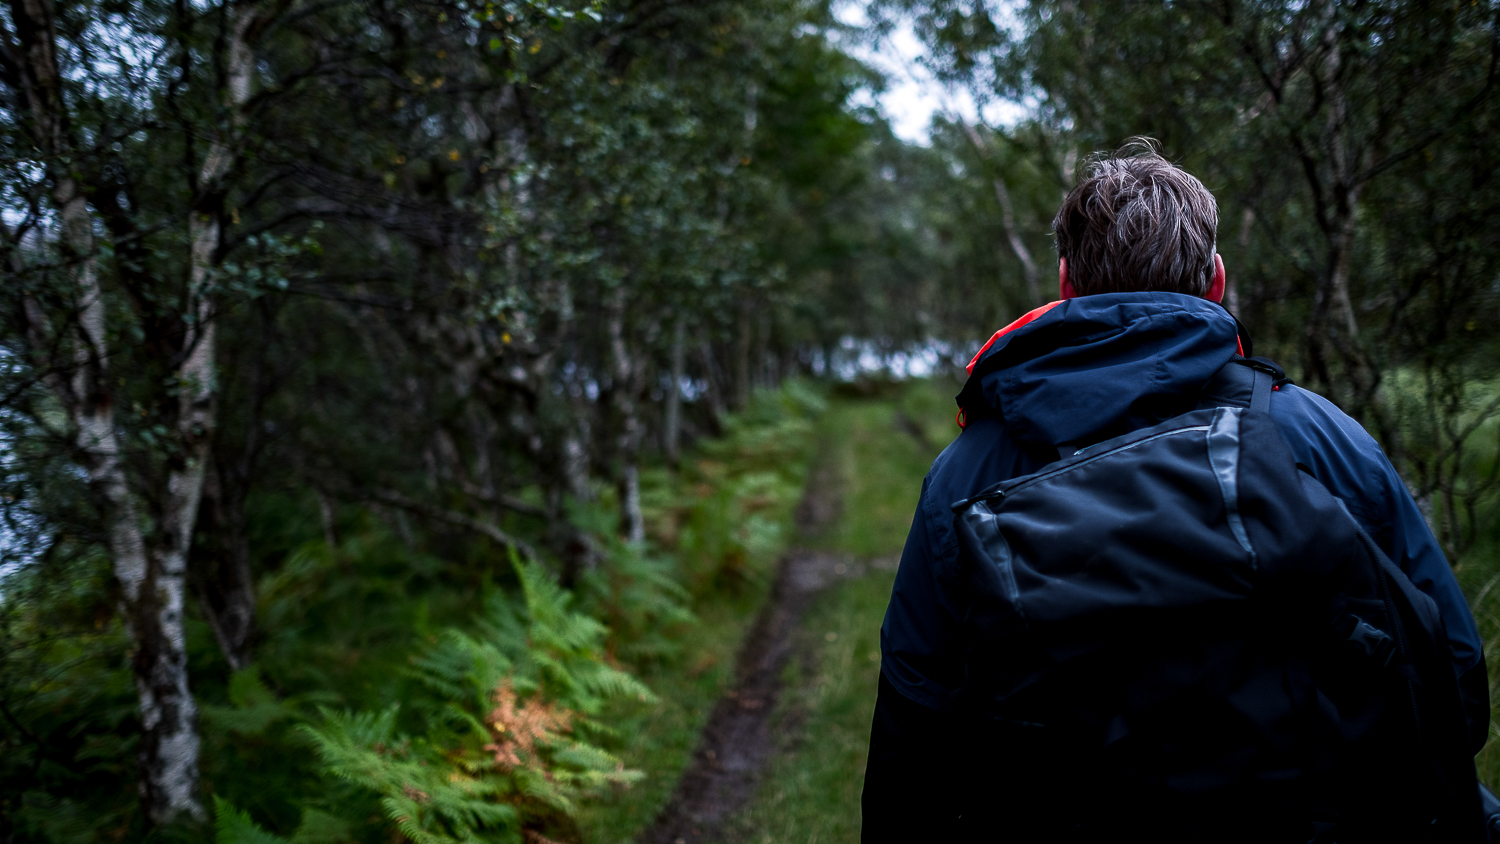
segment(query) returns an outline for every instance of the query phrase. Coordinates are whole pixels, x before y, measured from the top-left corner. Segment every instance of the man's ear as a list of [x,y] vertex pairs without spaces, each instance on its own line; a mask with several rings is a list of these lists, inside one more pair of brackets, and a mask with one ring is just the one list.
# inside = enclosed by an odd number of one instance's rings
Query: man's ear
[[1216,253],[1214,257],[1215,266],[1213,279],[1203,298],[1216,302],[1222,302],[1226,291],[1226,272],[1221,256]]
[[1059,258],[1059,265],[1058,273],[1059,281],[1059,299],[1063,300],[1078,298],[1076,293],[1068,278],[1066,258]]

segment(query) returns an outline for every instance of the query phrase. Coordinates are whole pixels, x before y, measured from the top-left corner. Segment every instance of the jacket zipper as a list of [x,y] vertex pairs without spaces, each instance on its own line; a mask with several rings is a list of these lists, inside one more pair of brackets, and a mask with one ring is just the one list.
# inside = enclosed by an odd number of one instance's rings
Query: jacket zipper
[[1032,485],[1082,467],[1111,455],[1128,450],[1165,437],[1192,432],[1208,431],[1211,426],[1202,425],[1181,428],[1159,433],[1135,442],[1109,449],[1072,465],[1039,474],[1030,479],[1009,488],[982,493],[953,505],[955,509],[977,502],[1006,497]]

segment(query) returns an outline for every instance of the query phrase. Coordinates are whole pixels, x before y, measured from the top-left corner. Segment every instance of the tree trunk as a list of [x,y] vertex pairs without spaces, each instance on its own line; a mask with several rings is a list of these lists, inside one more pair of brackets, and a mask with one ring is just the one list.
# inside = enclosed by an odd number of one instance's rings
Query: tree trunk
[[[993,180],[993,187],[1002,212],[1002,223],[1009,245],[1023,267],[1023,274],[1028,300],[1035,306],[1043,303],[1043,294],[1039,284],[1038,269],[1028,249],[1019,235],[1015,220],[1013,205],[1005,181],[998,177]],[[961,126],[982,159],[988,160],[990,156],[990,147],[976,127],[962,121]],[[1071,169],[1071,164],[1064,163],[1064,170]]]
[[674,323],[671,357],[670,382],[665,397],[665,414],[663,436],[663,447],[667,461],[671,466],[676,467],[680,460],[679,444],[681,418],[681,385],[685,375],[685,341],[686,319],[679,315]]
[[337,547],[338,543],[336,512],[334,502],[326,492],[320,489],[313,489],[318,502],[320,518],[325,544],[331,552]]
[[[214,129],[198,174],[194,207],[189,215],[190,269],[183,359],[177,370],[178,396],[177,431],[182,456],[172,464],[168,478],[169,494],[164,523],[177,542],[165,552],[171,559],[187,561],[204,491],[206,468],[212,459],[211,448],[218,390],[216,367],[216,297],[211,289],[224,222],[224,180],[234,160],[234,135],[244,124],[243,108],[250,99],[254,62],[247,35],[257,20],[251,3],[240,3],[228,7],[226,87],[222,95],[225,120]],[[208,511],[216,527],[229,533],[219,544],[219,561],[213,578],[200,581],[200,597],[224,656],[234,671],[248,665],[255,624],[255,602],[243,513],[244,476],[232,490],[217,477]]]
[[[1400,470],[1403,464],[1398,432],[1381,394],[1382,375],[1371,346],[1359,335],[1359,326],[1350,291],[1350,275],[1358,224],[1358,201],[1371,167],[1368,158],[1384,138],[1352,139],[1340,41],[1347,33],[1332,29],[1324,36],[1331,46],[1325,59],[1313,72],[1320,73],[1326,111],[1324,125],[1317,137],[1326,164],[1310,153],[1305,143],[1299,150],[1304,172],[1315,199],[1318,223],[1327,245],[1326,259],[1304,334],[1310,382],[1322,388],[1383,441],[1392,460]],[[1329,21],[1335,20],[1329,3]],[[1340,370],[1334,370],[1335,357]]]
[[[106,314],[93,253],[92,221],[74,180],[61,178],[54,193],[69,250],[81,260],[73,279],[80,304],[78,362],[72,390],[72,415],[82,464],[107,506],[109,549],[122,596],[121,611],[132,647],[131,661],[138,695],[141,736],[137,751],[142,804],[152,823],[162,824],[182,814],[201,819],[205,814],[197,798],[199,742],[196,704],[189,686],[183,621],[185,554],[192,524],[170,523],[161,525],[164,544],[155,541],[148,547],[141,533],[138,513],[117,438],[107,369]],[[193,495],[192,506],[196,508],[196,490],[168,488],[169,503],[183,503],[184,492]]]
[[587,423],[580,413],[575,430],[571,430],[565,435],[562,445],[562,462],[566,493],[576,501],[583,502],[592,500],[592,493],[589,476],[590,457],[586,443],[588,439]]
[[[1402,466],[1399,441],[1381,395],[1382,375],[1368,345],[1359,333],[1359,326],[1350,291],[1350,278],[1353,244],[1357,231],[1356,209],[1359,191],[1357,186],[1340,199],[1340,213],[1336,215],[1327,233],[1329,249],[1328,268],[1317,292],[1313,312],[1306,331],[1309,356],[1315,371],[1329,393],[1344,404],[1346,410],[1374,432],[1386,446],[1387,454],[1398,467]],[[1336,375],[1332,365],[1330,347],[1341,365]]]
[[[254,343],[252,363],[237,368],[248,369],[250,402],[244,440],[232,454],[213,449],[214,462],[206,474],[194,542],[189,561],[190,580],[227,663],[237,672],[249,664],[255,631],[255,597],[246,524],[245,505],[260,449],[264,406],[272,391],[267,374],[266,343]],[[322,489],[313,489],[322,508],[324,533],[330,547],[335,545],[330,501]],[[262,302],[260,314],[263,328],[268,332],[273,318]]]
[[750,357],[753,338],[754,322],[752,318],[752,309],[748,299],[742,299],[738,316],[734,368],[734,397],[733,406],[735,410],[742,411],[747,407],[750,393]]
[[562,584],[570,588],[577,584],[580,572],[593,570],[599,562],[588,536],[569,519],[563,496],[575,503],[591,502],[589,438],[588,422],[582,411],[574,409],[574,418],[562,439],[559,459],[562,485],[549,495],[548,540],[562,561]]
[[699,345],[699,354],[703,365],[708,387],[706,397],[708,401],[713,431],[717,433],[722,427],[722,421],[726,411],[723,398],[725,392],[724,385],[725,379],[713,352],[712,344],[706,339]]
[[[12,19],[24,58],[22,98],[32,122],[33,143],[47,154],[51,197],[59,218],[62,250],[77,311],[72,377],[49,379],[76,432],[77,456],[102,504],[114,573],[121,586],[121,611],[131,646],[131,659],[138,695],[141,738],[137,748],[142,806],[152,823],[164,823],[183,813],[201,819],[205,813],[197,798],[199,745],[196,705],[188,684],[183,621],[185,561],[201,486],[203,458],[196,442],[205,441],[208,427],[200,414],[183,421],[195,437],[181,466],[170,467],[158,534],[147,544],[117,435],[108,372],[107,313],[99,278],[92,218],[75,168],[81,163],[71,139],[58,66],[53,8],[49,0],[22,0],[11,4]],[[195,341],[183,366],[192,377],[200,373],[208,345]],[[28,306],[28,333],[40,340],[47,332],[44,313]],[[197,384],[184,388],[184,399],[192,408],[202,405]],[[56,345],[33,343],[33,353],[44,354]]]
[[249,665],[255,629],[255,603],[244,514],[244,478],[233,484],[224,477],[225,470],[221,467],[206,475],[189,566],[190,578],[202,609],[230,670],[238,671]]
[[644,541],[644,521],[641,509],[639,477],[640,426],[636,401],[636,366],[630,355],[625,338],[624,325],[627,286],[622,282],[611,294],[608,310],[608,323],[607,328],[613,365],[613,389],[611,393],[621,420],[617,446],[622,465],[618,479],[621,509],[620,520],[621,531],[629,542]]
[[1017,227],[1012,202],[1004,179],[996,178],[993,183],[996,194],[1001,207],[1003,227],[1012,250],[1022,265],[1028,300],[1034,306],[1043,304],[1043,297],[1039,283],[1037,266],[1019,234]]
[[756,321],[752,382],[756,387],[768,388],[774,386],[777,380],[774,361],[769,351],[772,328],[770,309],[763,309]]
[[[1242,310],[1237,288],[1237,281],[1238,273],[1230,270],[1227,274],[1223,303],[1228,310],[1243,322],[1249,322],[1248,317]],[[1253,209],[1247,206],[1242,212],[1240,229],[1238,238],[1239,256],[1248,256],[1248,249],[1255,217]]]
[[630,461],[625,464],[622,470],[620,483],[621,511],[621,527],[625,540],[632,543],[644,542],[645,536],[644,518],[642,509],[638,462]]

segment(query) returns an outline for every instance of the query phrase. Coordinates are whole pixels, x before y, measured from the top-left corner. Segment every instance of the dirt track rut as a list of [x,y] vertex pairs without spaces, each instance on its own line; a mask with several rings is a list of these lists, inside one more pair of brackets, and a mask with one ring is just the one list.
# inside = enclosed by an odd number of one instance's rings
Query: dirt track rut
[[[780,559],[769,597],[756,618],[737,657],[734,684],[710,713],[691,761],[669,801],[651,825],[635,839],[640,844],[704,844],[720,840],[724,823],[752,797],[762,771],[776,746],[768,726],[782,690],[782,672],[793,651],[794,635],[802,616],[817,594],[837,581],[862,574],[866,567],[845,556],[792,548]],[[796,516],[800,536],[815,536],[836,521],[841,513],[840,486],[835,468],[824,464],[812,471]]]

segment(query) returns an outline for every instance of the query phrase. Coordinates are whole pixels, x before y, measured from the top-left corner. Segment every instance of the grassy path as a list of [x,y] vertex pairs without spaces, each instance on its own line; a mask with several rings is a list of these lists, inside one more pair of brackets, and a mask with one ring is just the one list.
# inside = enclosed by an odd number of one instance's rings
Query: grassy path
[[805,488],[779,565],[737,600],[701,606],[685,662],[643,675],[661,700],[625,717],[626,763],[645,770],[647,779],[581,817],[580,831],[588,844],[707,844],[711,842],[858,841],[859,801],[878,672],[879,627],[924,474],[939,449],[958,431],[949,420],[950,386],[916,383],[889,387],[874,395],[835,397],[815,423]]
[[852,577],[817,597],[805,616],[793,644],[796,655],[783,674],[786,690],[771,722],[776,748],[752,801],[726,824],[722,841],[812,844],[858,841],[859,803],[879,667],[879,632],[895,570],[926,471],[937,452],[957,431],[945,413],[952,393],[944,385],[918,384],[883,400],[836,403],[820,423],[820,457],[836,466],[843,488],[841,516],[831,529],[807,541],[811,547],[842,557]]
[[[849,573],[848,566],[828,555],[793,547],[780,558],[769,594],[749,630],[736,658],[733,686],[717,701],[703,728],[697,746],[670,799],[650,827],[637,837],[638,844],[696,844],[720,839],[724,821],[749,800],[773,748],[769,730],[771,716],[780,700],[783,686],[782,671],[792,653],[794,637],[812,598]],[[836,467],[823,460],[812,467],[794,518],[798,539],[813,538],[831,527],[841,511],[841,487]]]

